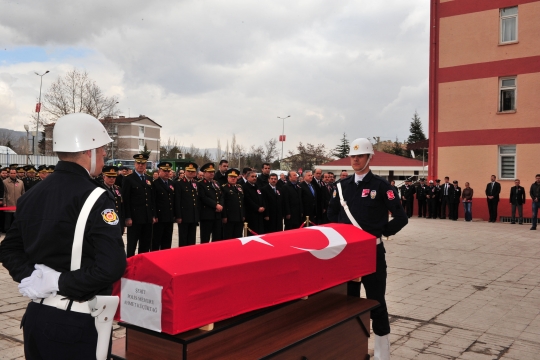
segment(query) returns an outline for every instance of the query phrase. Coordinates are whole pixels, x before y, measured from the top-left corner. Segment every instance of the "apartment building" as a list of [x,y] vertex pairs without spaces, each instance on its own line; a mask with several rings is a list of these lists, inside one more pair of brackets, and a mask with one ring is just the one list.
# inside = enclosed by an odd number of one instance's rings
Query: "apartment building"
[[527,203],[524,207],[524,217],[531,217],[531,205],[528,190],[540,168],[539,158],[540,144],[540,1],[524,0],[431,0],[430,78],[429,153],[429,179],[448,177],[452,180],[458,180],[461,186],[467,181],[474,190],[473,217],[489,219],[485,191],[491,175],[496,175],[502,188],[498,214],[500,219],[510,215],[509,193],[516,179],[520,179],[527,192]]

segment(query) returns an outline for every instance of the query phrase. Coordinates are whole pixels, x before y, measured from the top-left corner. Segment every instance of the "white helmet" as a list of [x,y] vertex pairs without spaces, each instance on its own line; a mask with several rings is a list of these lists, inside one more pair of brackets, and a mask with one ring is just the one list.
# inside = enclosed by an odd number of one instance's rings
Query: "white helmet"
[[373,147],[371,143],[368,139],[364,138],[358,138],[353,141],[350,145],[350,150],[348,156],[357,155],[370,154],[372,155],[374,154]]
[[53,151],[58,152],[81,152],[87,150],[96,149],[113,141],[108,134],[105,128],[98,119],[90,115],[83,113],[73,113],[61,117],[57,121],[53,130]]

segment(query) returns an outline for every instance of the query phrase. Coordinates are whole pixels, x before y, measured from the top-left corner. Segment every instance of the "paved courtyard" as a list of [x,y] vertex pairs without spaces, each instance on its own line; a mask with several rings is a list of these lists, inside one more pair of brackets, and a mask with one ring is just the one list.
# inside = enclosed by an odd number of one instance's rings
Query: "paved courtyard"
[[[392,359],[513,359],[517,360],[540,359],[540,232],[529,230],[529,226],[481,222],[471,222],[412,218],[408,226],[399,234],[385,242],[389,275],[387,297],[392,326]],[[18,294],[17,286],[2,266],[0,273],[0,359],[23,359],[22,331],[18,327],[28,301]],[[122,328],[117,328],[113,336],[120,337],[124,335]]]

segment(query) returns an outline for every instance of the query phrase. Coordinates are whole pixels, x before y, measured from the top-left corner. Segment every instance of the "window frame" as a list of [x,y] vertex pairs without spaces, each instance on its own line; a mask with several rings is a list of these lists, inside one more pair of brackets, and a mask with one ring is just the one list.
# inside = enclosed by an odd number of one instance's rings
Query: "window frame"
[[[503,145],[498,145],[497,150],[498,148],[498,178],[501,180],[514,180],[518,177],[516,176],[517,172],[517,145],[513,144],[507,144]],[[507,177],[503,177],[502,160],[503,157],[512,157],[513,155],[514,161],[514,172],[513,177],[509,178]],[[513,145],[514,149],[514,153],[501,153],[502,148],[504,147],[508,147]]]
[[[510,44],[517,43],[519,40],[518,32],[519,26],[518,24],[519,20],[518,13],[519,15],[519,8],[516,4],[516,6],[512,6],[499,9],[499,44],[503,45],[506,44]],[[516,36],[515,40],[504,41],[503,38],[503,20],[507,19],[515,17],[516,18],[515,27],[515,32]],[[513,7],[517,8],[517,13],[513,15],[507,15],[503,16],[502,12],[506,9],[515,8]]]
[[145,137],[145,126],[143,126],[139,125],[138,127],[139,133],[139,137]]
[[[517,76],[504,76],[506,77],[501,77],[499,78],[498,87],[498,101],[497,112],[500,113],[515,113],[517,110]],[[513,88],[514,90],[514,108],[510,110],[503,110],[502,107],[502,91],[511,89]],[[514,86],[512,87],[507,86],[503,87],[503,81],[506,80],[511,80],[509,79],[514,80]]]
[[[144,139],[140,139],[139,137],[138,142],[139,151],[144,151],[144,147],[145,141]],[[142,141],[142,146],[141,144]]]

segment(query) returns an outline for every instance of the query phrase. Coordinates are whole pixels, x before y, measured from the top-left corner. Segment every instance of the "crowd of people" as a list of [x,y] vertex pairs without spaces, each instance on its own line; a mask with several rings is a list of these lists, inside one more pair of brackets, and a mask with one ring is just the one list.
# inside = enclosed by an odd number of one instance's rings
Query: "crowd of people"
[[[459,216],[459,207],[463,204],[464,221],[472,221],[472,207],[474,192],[469,183],[465,182],[463,190],[456,179],[451,184],[448,175],[442,184],[440,179],[430,180],[428,185],[422,177],[417,184],[413,185],[411,180],[406,180],[399,190],[395,185],[395,180],[390,183],[400,195],[403,207],[408,217],[412,217],[416,199],[418,217],[437,219],[448,219],[457,221]],[[510,189],[509,200],[511,207],[511,224],[523,224],[523,206],[526,202],[526,190],[520,183],[519,179],[514,180],[515,185]],[[487,201],[489,213],[489,222],[495,223],[497,221],[498,205],[500,199],[501,187],[500,183],[496,181],[496,176],[492,174],[490,182],[486,185],[485,194]],[[530,186],[529,195],[532,200],[532,225],[531,230],[536,230],[540,195],[540,174],[537,173],[535,182]]]

